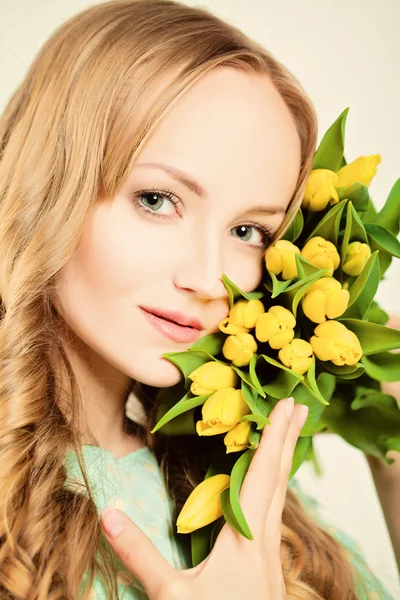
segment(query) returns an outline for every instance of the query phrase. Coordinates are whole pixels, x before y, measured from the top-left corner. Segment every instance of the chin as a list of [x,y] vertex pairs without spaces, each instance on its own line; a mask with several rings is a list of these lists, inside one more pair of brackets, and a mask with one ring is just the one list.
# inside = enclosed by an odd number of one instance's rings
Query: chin
[[171,362],[161,357],[157,365],[151,365],[150,370],[148,367],[135,375],[134,378],[144,384],[155,387],[164,388],[173,387],[180,381],[183,379],[183,375],[179,368]]

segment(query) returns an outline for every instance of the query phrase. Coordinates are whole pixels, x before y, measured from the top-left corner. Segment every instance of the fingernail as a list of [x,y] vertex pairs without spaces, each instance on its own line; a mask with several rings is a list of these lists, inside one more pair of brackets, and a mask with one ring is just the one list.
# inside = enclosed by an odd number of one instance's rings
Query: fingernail
[[302,428],[306,422],[309,410],[309,407],[305,405],[299,405],[299,408],[297,409],[295,418],[298,425]]
[[291,419],[293,413],[294,407],[294,401],[293,397],[289,397],[291,398],[287,398],[285,402],[285,407],[286,413],[289,419]]
[[115,537],[121,533],[125,527],[125,518],[124,514],[120,511],[111,507],[106,507],[101,513],[101,518],[102,524],[107,534],[111,537]]

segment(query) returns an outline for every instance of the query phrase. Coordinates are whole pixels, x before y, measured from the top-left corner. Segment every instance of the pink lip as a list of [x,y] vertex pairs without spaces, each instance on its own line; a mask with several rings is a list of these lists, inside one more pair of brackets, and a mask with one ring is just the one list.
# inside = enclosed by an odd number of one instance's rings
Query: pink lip
[[188,317],[180,313],[167,311],[162,311],[158,309],[139,307],[141,309],[148,320],[156,329],[172,340],[179,342],[192,342],[200,337],[203,326],[197,319]]

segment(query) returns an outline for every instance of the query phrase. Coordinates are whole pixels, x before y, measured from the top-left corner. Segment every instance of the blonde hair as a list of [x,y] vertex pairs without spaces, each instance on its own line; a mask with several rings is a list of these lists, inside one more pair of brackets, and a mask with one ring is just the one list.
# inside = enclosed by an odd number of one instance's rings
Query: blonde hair
[[[81,429],[82,411],[79,390],[59,334],[62,323],[52,304],[56,277],[71,258],[91,208],[102,199],[116,196],[144,143],[166,111],[197,79],[215,67],[222,65],[268,75],[291,111],[301,140],[302,158],[298,182],[282,231],[286,227],[301,201],[305,182],[312,165],[317,135],[316,115],[310,100],[291,73],[257,43],[207,11],[167,0],[118,0],[91,7],[62,24],[46,42],[34,60],[24,80],[12,96],[0,120],[0,459],[0,597],[41,600],[88,598],[95,574],[101,574],[110,599],[118,598],[116,576],[110,558],[112,554],[101,533],[96,507],[88,484],[81,453]],[[353,599],[350,568],[336,542],[319,532],[290,497],[285,510],[284,545],[291,550],[283,559],[289,598],[316,598]],[[66,487],[65,452],[70,446],[77,454],[89,494],[78,494]],[[182,471],[188,494],[194,480]],[[56,372],[61,366],[65,378],[62,386]],[[332,553],[338,557],[332,571]],[[59,409],[61,398],[66,410]]]

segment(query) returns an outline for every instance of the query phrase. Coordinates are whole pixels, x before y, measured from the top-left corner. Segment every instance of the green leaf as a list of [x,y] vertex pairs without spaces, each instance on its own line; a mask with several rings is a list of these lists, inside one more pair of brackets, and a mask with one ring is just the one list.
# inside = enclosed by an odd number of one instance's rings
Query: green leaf
[[249,376],[254,388],[261,396],[265,397],[265,394],[262,388],[262,386],[258,378],[256,371],[256,367],[260,357],[257,353],[254,353],[251,360],[249,364]]
[[377,246],[381,249],[398,258],[400,258],[400,242],[390,231],[379,225],[372,223],[365,224],[365,229],[368,234],[369,239],[372,238]]
[[[255,430],[254,427],[251,427],[248,436],[249,449],[256,450],[259,446],[260,441],[261,437],[261,432],[259,429]],[[265,425],[264,423],[264,426],[259,428],[262,430]]]
[[289,369],[277,361],[266,355],[259,355],[268,363],[278,368],[279,370],[277,377],[269,383],[263,386],[264,392],[274,398],[281,398],[288,397],[299,382],[305,378],[301,375]]
[[214,546],[215,543],[217,538],[225,523],[225,520],[223,516],[218,519],[217,520],[213,525],[210,541],[210,552]]
[[232,364],[230,364],[230,365],[235,372],[239,375],[240,379],[246,383],[251,387],[258,393],[264,397],[265,397],[265,393],[258,383],[253,381],[249,373]]
[[347,380],[355,379],[359,377],[363,374],[365,370],[363,364],[357,363],[354,365],[347,365],[339,366],[335,365],[330,361],[325,361],[321,363],[328,372],[333,374],[340,379]]
[[371,256],[360,275],[354,281],[349,290],[350,298],[348,307],[343,316],[345,318],[351,318],[364,319],[373,300],[377,291],[380,280],[380,272],[378,256],[378,252],[374,252]]
[[[237,532],[244,537],[248,538],[247,532],[241,526],[233,511],[230,500],[230,494],[229,489],[225,489],[220,495],[220,499],[223,515],[227,523]],[[252,539],[251,537],[247,539]]]
[[363,212],[361,216],[364,223],[370,223],[375,222],[376,217],[377,215],[377,211],[374,204],[370,196],[369,199],[367,210]]
[[349,243],[356,241],[359,241],[363,243],[368,243],[368,238],[365,230],[364,225],[356,211],[353,206],[352,202],[350,200],[347,205],[346,225],[344,233],[342,245],[341,250],[341,258],[342,262],[344,261]]
[[192,567],[199,565],[210,553],[211,540],[211,536],[215,523],[213,522],[201,528],[196,530],[191,533],[191,547]]
[[248,405],[253,415],[260,419],[261,421],[268,422],[267,418],[269,413],[268,407],[265,401],[261,399],[257,391],[253,389],[242,380],[241,385],[241,390],[243,397],[245,401]]
[[[192,435],[196,435],[196,428],[194,420],[195,409],[192,409],[181,414],[169,421],[160,428],[159,429],[161,434],[169,436]],[[157,421],[161,420],[168,410],[165,406],[159,405],[157,412]]]
[[344,209],[347,203],[347,200],[343,200],[331,208],[320,221],[308,237],[306,241],[309,241],[311,238],[319,236],[329,241],[337,246],[338,234],[340,227],[340,223]]
[[311,444],[311,437],[299,437],[296,445],[292,461],[292,465],[289,477],[291,480],[299,468],[306,458]]
[[252,299],[260,299],[264,297],[264,293],[255,291],[247,293],[243,291],[235,284],[224,274],[222,276],[222,280],[224,284],[228,294],[230,306],[231,309],[236,299],[242,297],[249,300]]
[[368,321],[382,325],[386,325],[389,319],[389,315],[380,307],[376,301],[373,301],[370,306],[364,318]]
[[357,395],[351,404],[351,410],[358,410],[370,407],[375,407],[380,411],[388,414],[389,418],[398,411],[400,417],[400,410],[394,397],[389,394],[385,394],[373,389],[362,387],[357,388]]
[[275,274],[269,271],[268,272],[271,278],[272,283],[271,298],[275,298],[285,291],[291,284],[294,280],[295,279],[283,280],[285,281],[278,280]]
[[221,332],[216,332],[200,338],[188,349],[191,350],[202,350],[208,352],[212,356],[217,356],[221,351],[226,338],[225,334]]
[[[366,407],[361,410],[352,410],[349,399],[343,391],[332,398],[330,406],[326,408],[323,417],[330,431],[337,433],[350,444],[367,454],[379,457],[387,463],[392,462],[385,456],[390,449],[393,440],[398,439],[400,428],[400,411],[394,407],[391,413],[373,406]],[[347,393],[351,396],[351,390]]]
[[257,431],[259,431],[263,430],[263,429],[266,424],[270,424],[269,420],[265,417],[263,417],[257,416],[253,414],[249,414],[244,416],[240,419],[240,422],[244,422],[247,421],[256,423],[257,427]]
[[370,356],[371,357],[364,356],[360,359],[365,368],[365,372],[372,378],[378,381],[389,382],[400,381],[400,353],[381,352]]
[[189,397],[190,391],[162,417],[151,431],[151,433],[154,433],[160,429],[164,425],[179,415],[183,413],[199,406],[203,405],[207,399],[212,394],[203,395],[201,396]]
[[[321,424],[320,419],[325,409],[325,405],[315,398],[315,396],[311,394],[308,388],[302,383],[296,387],[292,393],[296,404],[303,404],[309,407],[309,412],[305,423],[300,433],[300,437],[306,437],[312,435],[321,429]],[[321,373],[318,378],[318,385],[321,393],[327,403],[329,402],[335,387],[336,380],[334,376],[327,373]]]
[[197,368],[211,360],[215,360],[214,357],[204,350],[186,350],[182,352],[163,353],[162,357],[165,358],[177,366],[183,374],[185,379],[185,385],[187,389],[190,387],[191,381],[188,376]]
[[[229,490],[229,504],[232,512],[231,513],[227,504],[222,506],[224,515],[226,519],[235,530],[248,539],[254,539],[246,520],[241,507],[239,497],[241,487],[246,474],[255,452],[254,450],[249,449],[241,455],[235,464],[232,470]],[[234,519],[231,518],[233,514]]]
[[301,209],[299,209],[296,214],[290,225],[281,239],[287,240],[293,243],[297,240],[303,229],[304,223],[304,219],[303,214]]
[[364,355],[375,354],[379,352],[400,348],[400,330],[389,328],[373,323],[351,319],[344,319],[340,318],[339,320],[358,337]]
[[304,378],[303,384],[307,389],[312,396],[323,405],[327,405],[328,403],[323,396],[320,391],[317,382],[315,378],[315,366],[316,360],[314,355],[312,362]]
[[305,460],[311,462],[314,472],[317,477],[321,477],[323,475],[323,471],[319,461],[318,458],[313,442],[313,438],[312,437],[310,438],[311,442]]
[[315,154],[313,164],[313,169],[321,168],[328,169],[337,172],[341,167],[344,153],[345,129],[346,120],[349,108],[346,108],[329,128],[324,135]]
[[337,188],[338,195],[340,200],[350,200],[353,204],[354,208],[359,212],[363,212],[367,211],[369,207],[369,203],[370,199],[368,187],[362,184],[357,182],[348,187],[343,187]]
[[385,204],[376,217],[375,222],[377,225],[381,226],[396,236],[398,235],[400,227],[400,179],[398,179],[393,186],[385,203]]
[[295,257],[298,272],[298,276],[300,280],[291,286],[288,290],[297,288],[299,284],[300,285],[312,279],[315,280],[315,276],[324,276],[330,272],[326,269],[321,269],[311,263],[307,260],[300,254],[296,254]]

